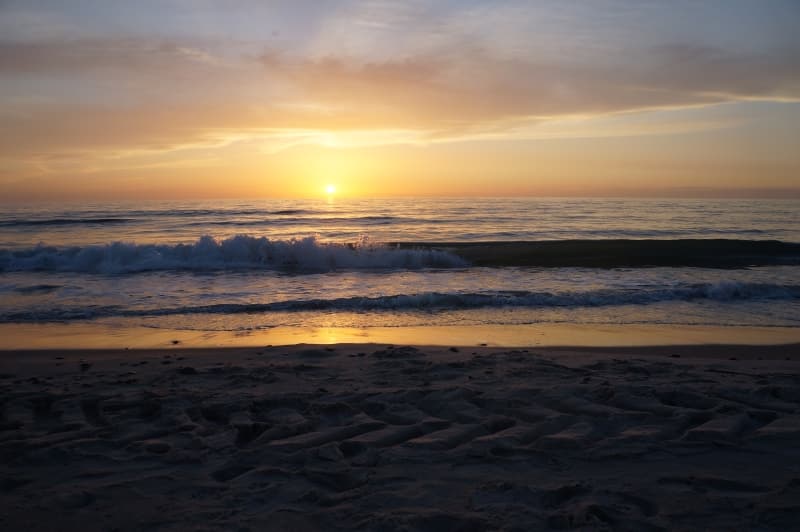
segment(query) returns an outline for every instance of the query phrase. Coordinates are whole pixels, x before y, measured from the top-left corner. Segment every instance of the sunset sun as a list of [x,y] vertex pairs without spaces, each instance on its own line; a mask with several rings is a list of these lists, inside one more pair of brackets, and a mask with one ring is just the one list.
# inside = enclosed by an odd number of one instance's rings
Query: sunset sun
[[337,189],[336,185],[332,184],[327,184],[325,187],[325,191],[327,195],[333,195],[336,193]]

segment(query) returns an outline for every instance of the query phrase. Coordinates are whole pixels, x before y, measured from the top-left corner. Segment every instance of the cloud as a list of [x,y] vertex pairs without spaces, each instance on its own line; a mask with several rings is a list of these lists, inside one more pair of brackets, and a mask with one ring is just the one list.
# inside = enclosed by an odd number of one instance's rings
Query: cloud
[[[698,106],[750,99],[800,101],[800,46],[785,43],[761,50],[737,50],[690,42],[652,44],[610,54],[607,48],[596,47],[583,54],[561,56],[548,49],[540,53],[510,54],[452,33],[409,55],[380,56],[307,53],[301,50],[266,47],[262,43],[178,38],[104,37],[25,41],[0,41],[0,76],[11,81],[1,92],[4,102],[0,107],[0,157],[39,158],[46,155],[104,152],[109,156],[140,151],[174,151],[198,146],[217,147],[252,138],[280,148],[304,142],[346,146],[391,143],[419,143],[478,138],[555,138],[576,136],[572,124],[560,134],[558,127],[565,119],[601,117],[627,113]],[[395,22],[369,19],[370,36]],[[681,131],[681,126],[670,124],[652,131]],[[695,124],[684,129],[692,131],[707,126]]]
[[800,95],[800,46],[777,48],[769,51],[733,53],[718,47],[683,43],[654,46],[649,52],[650,64],[639,73],[641,83],[672,92],[701,95],[705,94],[728,99],[778,98],[797,99]]
[[622,62],[612,60],[598,63],[573,62],[568,58],[499,58],[482,49],[467,45],[441,53],[378,63],[353,61],[334,57],[319,59],[290,58],[269,53],[260,57],[267,73],[288,79],[310,100],[327,104],[400,109],[407,115],[448,122],[467,122],[524,116],[544,118],[566,115],[625,112],[646,109],[714,103],[738,99],[780,98],[797,99],[800,95],[800,50],[776,50],[768,54],[740,54],[707,47],[680,45],[659,46],[632,53]]
[[176,68],[184,70],[210,64],[220,64],[219,60],[192,43],[179,43],[168,40],[148,40],[133,38],[95,38],[85,39],[50,40],[29,42],[21,41],[0,41],[0,72],[9,75],[34,74],[67,74],[84,75],[88,73],[107,74],[111,71],[128,72],[137,75],[174,72]]

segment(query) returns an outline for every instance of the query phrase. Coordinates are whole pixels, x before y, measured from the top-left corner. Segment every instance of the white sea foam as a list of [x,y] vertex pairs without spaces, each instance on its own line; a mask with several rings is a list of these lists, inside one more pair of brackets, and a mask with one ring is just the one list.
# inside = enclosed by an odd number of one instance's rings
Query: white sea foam
[[104,245],[76,247],[37,246],[29,249],[0,251],[0,271],[42,271],[104,273],[108,274],[166,270],[212,271],[230,269],[292,270],[307,272],[321,272],[351,269],[407,269],[464,267],[467,263],[455,255],[438,250],[426,249],[400,249],[378,245],[363,241],[353,244],[329,243],[321,242],[314,237],[285,240],[272,240],[265,237],[240,235],[220,240],[204,235],[194,243],[171,245],[116,242]]

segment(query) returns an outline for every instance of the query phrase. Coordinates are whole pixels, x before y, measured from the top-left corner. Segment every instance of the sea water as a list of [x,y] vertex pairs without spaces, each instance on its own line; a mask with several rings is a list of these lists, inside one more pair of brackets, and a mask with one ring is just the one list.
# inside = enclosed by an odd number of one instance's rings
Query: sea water
[[[146,202],[106,204],[5,206],[0,213],[0,324],[101,323],[106,326],[243,333],[279,327],[419,327],[461,325],[588,324],[625,324],[793,327],[800,325],[800,260],[792,257],[722,268],[682,264],[679,256],[670,267],[553,267],[504,265],[480,266],[434,243],[635,240],[634,244],[655,240],[722,239],[800,243],[800,202],[793,200],[760,200],[415,198],[378,200],[286,200]],[[629,246],[619,253],[635,254],[638,248]]]

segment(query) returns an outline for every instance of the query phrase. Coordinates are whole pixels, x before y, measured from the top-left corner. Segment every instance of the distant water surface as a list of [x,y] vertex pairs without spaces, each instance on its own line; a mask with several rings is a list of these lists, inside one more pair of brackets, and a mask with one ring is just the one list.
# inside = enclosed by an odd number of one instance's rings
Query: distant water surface
[[323,241],[354,242],[365,235],[378,242],[409,241],[455,241],[459,242],[521,240],[609,239],[618,238],[650,239],[707,238],[768,239],[800,243],[800,200],[686,200],[636,199],[489,199],[448,199],[334,200],[287,200],[123,203],[107,205],[4,207],[0,215],[0,248],[23,248],[39,242],[61,246],[103,244],[115,241],[146,243],[188,243],[206,234],[220,239],[240,234],[263,236],[279,240],[316,236]]

